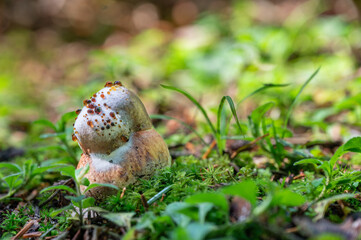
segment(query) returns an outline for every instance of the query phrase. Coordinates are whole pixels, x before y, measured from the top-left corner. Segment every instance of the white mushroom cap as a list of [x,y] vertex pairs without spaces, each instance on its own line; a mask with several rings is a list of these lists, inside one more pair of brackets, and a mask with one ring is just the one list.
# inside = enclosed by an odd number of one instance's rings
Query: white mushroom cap
[[137,96],[118,82],[114,85],[108,82],[105,87],[98,92],[89,100],[84,100],[84,106],[74,124],[74,135],[78,142],[84,153],[98,153],[109,154],[127,142],[133,132],[150,129],[152,128],[152,124],[143,104]]

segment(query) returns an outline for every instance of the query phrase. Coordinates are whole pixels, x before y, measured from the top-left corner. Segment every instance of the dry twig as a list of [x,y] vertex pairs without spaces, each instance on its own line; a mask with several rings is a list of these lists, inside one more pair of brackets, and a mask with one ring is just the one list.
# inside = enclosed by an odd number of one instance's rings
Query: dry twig
[[214,140],[213,140],[210,146],[204,154],[203,154],[202,158],[203,160],[207,158],[211,151],[215,146],[216,145],[216,141]]
[[231,155],[231,159],[234,159],[239,153],[245,149],[246,149],[251,146],[252,146],[262,139],[270,135],[269,134],[268,132],[267,134],[266,134],[255,139],[249,143],[239,148]]
[[12,239],[13,240],[19,239],[20,238],[37,222],[38,221],[34,220],[32,220],[26,224]]

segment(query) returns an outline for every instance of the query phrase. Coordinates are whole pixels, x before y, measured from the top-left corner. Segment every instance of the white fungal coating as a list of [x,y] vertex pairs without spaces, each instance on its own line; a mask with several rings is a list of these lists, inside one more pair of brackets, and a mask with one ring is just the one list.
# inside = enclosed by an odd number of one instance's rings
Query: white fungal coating
[[91,153],[89,154],[92,160],[93,167],[98,171],[107,171],[112,168],[113,168],[115,164],[119,165],[124,159],[125,154],[131,149],[133,143],[131,135],[128,142],[127,142],[123,145],[119,147],[108,155],[107,154],[97,153]]
[[74,125],[74,134],[80,146],[85,153],[102,153],[109,154],[120,146],[127,142],[132,132],[150,129],[152,126],[148,115],[143,105],[137,96],[126,88],[122,86],[113,85],[115,86],[105,87],[98,92],[89,100],[84,100],[84,106],[79,115]]

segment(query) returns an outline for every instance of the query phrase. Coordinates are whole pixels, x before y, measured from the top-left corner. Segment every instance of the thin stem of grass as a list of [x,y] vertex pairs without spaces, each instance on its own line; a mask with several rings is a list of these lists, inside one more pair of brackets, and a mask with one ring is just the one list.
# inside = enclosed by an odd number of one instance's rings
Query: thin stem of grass
[[[83,224],[83,211],[82,200],[80,200],[79,203],[79,215],[80,225],[82,228]],[[81,196],[80,185],[80,183],[76,182],[75,186],[76,184],[77,195],[80,196]]]
[[[302,86],[299,91],[288,110],[284,124],[284,129],[286,129],[288,124],[289,119],[291,115],[293,108],[294,108],[299,97],[303,91],[304,89],[317,74],[319,72],[320,68],[320,66],[305,82]],[[283,139],[285,135],[285,131],[283,131],[282,138]]]

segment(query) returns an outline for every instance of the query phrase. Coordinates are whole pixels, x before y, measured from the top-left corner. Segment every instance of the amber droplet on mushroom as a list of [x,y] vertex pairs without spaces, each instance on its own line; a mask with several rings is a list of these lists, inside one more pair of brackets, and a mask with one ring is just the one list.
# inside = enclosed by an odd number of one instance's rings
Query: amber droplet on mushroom
[[[78,165],[78,169],[89,163],[90,169],[86,176],[91,183],[110,183],[122,188],[128,185],[136,182],[140,178],[149,177],[155,173],[158,169],[169,165],[170,161],[170,157],[168,149],[163,139],[155,130],[152,125],[149,117],[143,104],[135,94],[126,88],[118,81],[113,83],[109,82],[106,83],[104,88],[94,95],[91,100],[84,100],[84,106],[79,115],[74,125],[74,135],[73,139],[76,139],[83,151],[83,154]],[[102,198],[112,193],[112,189],[104,187],[97,187],[86,193],[97,198]]]
[[119,81],[115,81],[114,84],[116,86],[123,86],[121,82]]
[[111,82],[106,82],[105,86],[103,87],[112,87],[113,85],[113,83]]
[[83,105],[86,106],[91,103],[91,100],[87,99],[83,101]]
[[77,140],[77,139],[75,135],[76,134],[72,134],[72,140],[76,142]]

